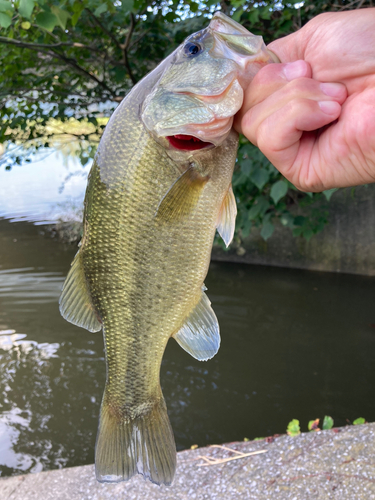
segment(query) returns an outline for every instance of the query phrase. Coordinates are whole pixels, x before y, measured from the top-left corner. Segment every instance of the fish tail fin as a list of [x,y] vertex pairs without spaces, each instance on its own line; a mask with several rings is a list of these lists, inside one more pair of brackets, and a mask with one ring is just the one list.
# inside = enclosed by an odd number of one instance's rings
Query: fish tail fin
[[151,410],[132,419],[123,416],[104,400],[102,404],[95,453],[96,478],[100,482],[116,482],[129,480],[133,476],[138,473],[156,484],[171,485],[176,467],[176,451],[174,437],[164,400],[162,396],[158,403],[153,406]]

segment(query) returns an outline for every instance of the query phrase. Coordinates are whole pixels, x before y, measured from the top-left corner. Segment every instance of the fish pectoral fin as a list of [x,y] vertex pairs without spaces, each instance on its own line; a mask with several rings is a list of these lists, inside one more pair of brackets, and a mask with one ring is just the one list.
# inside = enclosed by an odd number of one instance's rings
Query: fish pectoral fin
[[235,226],[235,222],[237,211],[236,203],[232,187],[231,184],[224,199],[219,213],[217,226],[217,230],[224,241],[225,245],[228,247],[232,240],[234,235]]
[[202,291],[201,299],[192,311],[179,331],[173,335],[175,339],[184,350],[198,360],[203,361],[210,359],[217,353],[220,345],[220,340],[219,325],[217,319],[210,302],[206,294]]
[[209,181],[209,176],[203,176],[192,167],[189,167],[176,181],[171,187],[161,201],[158,207],[155,215],[156,219],[167,222],[174,220],[180,220],[192,212],[197,204],[202,191],[205,185]]
[[84,272],[83,264],[80,250],[76,255],[73,261],[69,272],[65,281],[59,301],[59,307],[61,315],[68,321],[75,325],[86,329],[93,333],[101,330],[102,326],[97,316],[92,304]]

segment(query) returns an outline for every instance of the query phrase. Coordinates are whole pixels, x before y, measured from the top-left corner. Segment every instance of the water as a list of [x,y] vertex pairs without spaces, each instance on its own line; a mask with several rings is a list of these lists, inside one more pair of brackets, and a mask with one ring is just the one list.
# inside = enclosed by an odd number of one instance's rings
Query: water
[[[374,355],[375,351],[375,278],[233,264],[212,263],[206,282],[209,295],[221,325],[222,345],[217,356],[211,361],[201,363],[193,359],[171,339],[164,357],[161,378],[178,449],[213,443],[219,443],[285,432],[286,425],[293,418],[299,418],[305,431],[309,419],[331,415],[339,426],[362,415],[369,421],[375,420],[375,402],[373,396],[375,377]],[[43,236],[43,227],[23,222],[13,223],[0,219],[0,472],[2,476],[92,463],[100,402],[103,389],[105,368],[101,333],[91,334],[64,321],[58,313],[58,298],[63,281],[76,249]]]
[[[220,323],[223,344],[214,360],[201,363],[193,359],[172,340],[168,344],[162,367],[161,380],[178,448],[232,441],[283,433],[291,418],[299,418],[304,431],[309,420],[331,414],[338,426],[361,416],[370,421],[375,421],[375,402],[373,396],[375,377],[375,278],[212,262],[206,282],[208,293]],[[84,168],[53,153],[39,162],[5,171],[0,168],[0,215],[15,222],[0,219],[0,476],[92,463],[100,402],[105,378],[102,333],[91,334],[64,321],[58,312],[58,297],[76,248],[62,244],[47,236],[41,224],[59,219],[76,219],[81,209],[89,165]]]
[[64,148],[59,151],[46,149],[35,156],[32,163],[21,166],[15,165],[11,171],[6,171],[0,164],[0,216],[15,221],[31,221],[38,224],[55,222],[59,220],[81,220],[82,208],[87,176],[92,162],[88,162],[83,168],[73,157],[67,157]]

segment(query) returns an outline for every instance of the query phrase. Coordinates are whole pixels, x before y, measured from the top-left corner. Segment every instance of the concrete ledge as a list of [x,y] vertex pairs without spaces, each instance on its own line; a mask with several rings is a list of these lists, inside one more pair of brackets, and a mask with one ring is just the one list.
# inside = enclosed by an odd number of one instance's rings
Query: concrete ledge
[[[322,232],[311,238],[308,242],[301,237],[294,238],[290,229],[284,227],[279,224],[270,239],[266,242],[261,238],[259,230],[254,227],[249,237],[241,243],[241,247],[236,249],[236,244],[232,244],[226,252],[217,246],[214,247],[212,255],[213,260],[231,261],[244,263],[268,265],[315,270],[319,271],[340,272],[375,276],[375,183],[367,187],[361,186],[356,188],[353,199],[350,188],[344,189],[334,193],[330,202],[322,200],[316,204],[329,212],[329,223]],[[294,210],[294,215],[307,215],[302,211]]]
[[271,499],[284,500],[328,499],[347,500],[375,500],[375,423],[304,434],[296,437],[282,436],[260,441],[231,443],[227,446],[245,453],[265,449],[266,453],[239,459],[218,465],[198,466],[204,463],[200,456],[223,458],[235,455],[220,448],[209,447],[178,452],[178,467],[176,477],[171,487],[159,487],[148,482],[139,476],[126,483],[112,484],[100,484],[95,481],[93,465],[84,466],[0,479],[0,499],[5,500],[164,500],[242,499],[261,500]]

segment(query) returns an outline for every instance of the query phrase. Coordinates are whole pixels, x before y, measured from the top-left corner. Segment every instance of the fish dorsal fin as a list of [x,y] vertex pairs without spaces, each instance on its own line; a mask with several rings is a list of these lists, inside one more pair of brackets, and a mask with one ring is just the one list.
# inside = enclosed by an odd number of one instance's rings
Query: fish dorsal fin
[[215,314],[211,307],[210,302],[206,294],[202,292],[201,298],[186,320],[184,324],[177,333],[173,336],[180,346],[191,355],[198,360],[203,361],[210,359],[217,353],[220,345],[219,325]]
[[224,242],[227,247],[231,242],[233,238],[235,227],[235,222],[237,211],[236,203],[233,191],[231,184],[224,199],[219,213],[218,220],[217,229]]
[[68,274],[63,287],[59,302],[60,313],[65,319],[73,324],[86,329],[93,333],[101,330],[102,326],[96,314],[92,304],[86,281],[80,250],[76,255],[72,263],[71,268]]
[[155,215],[158,220],[162,220],[166,222],[173,220],[180,220],[191,213],[197,204],[202,191],[205,185],[209,181],[209,176],[202,176],[196,169],[191,166],[181,175],[171,187],[161,201]]

